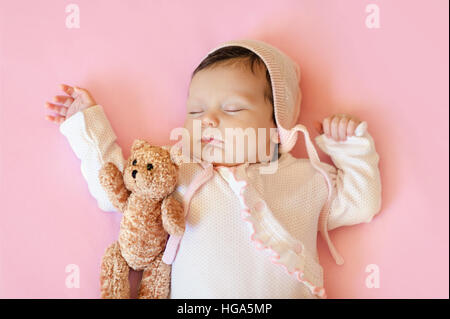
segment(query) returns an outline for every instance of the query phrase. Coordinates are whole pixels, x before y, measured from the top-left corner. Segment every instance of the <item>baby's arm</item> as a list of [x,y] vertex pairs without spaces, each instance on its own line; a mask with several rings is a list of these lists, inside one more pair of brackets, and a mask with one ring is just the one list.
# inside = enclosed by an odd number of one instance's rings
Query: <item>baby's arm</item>
[[123,172],[124,160],[121,149],[116,142],[116,136],[101,106],[95,103],[88,91],[78,88],[62,85],[61,87],[68,96],[57,96],[54,100],[62,105],[50,103],[46,103],[47,108],[57,113],[57,115],[45,117],[50,121],[60,124],[60,132],[65,136],[76,155],[81,161],[81,171],[84,178],[86,179],[90,193],[97,200],[99,208],[105,211],[118,211],[110,201],[106,193],[100,183],[98,176],[99,171],[105,162],[112,162]]
[[370,222],[375,215],[381,210],[381,183],[378,165],[379,159],[372,137],[367,131],[367,122],[361,122],[357,120],[353,120],[349,117],[342,121],[343,117],[338,116],[337,120],[333,118],[325,121],[323,126],[325,133],[316,137],[316,142],[323,151],[330,156],[336,167],[323,163],[332,178],[335,189],[335,194],[330,209],[328,224],[329,230],[346,225],[352,225],[364,222]]

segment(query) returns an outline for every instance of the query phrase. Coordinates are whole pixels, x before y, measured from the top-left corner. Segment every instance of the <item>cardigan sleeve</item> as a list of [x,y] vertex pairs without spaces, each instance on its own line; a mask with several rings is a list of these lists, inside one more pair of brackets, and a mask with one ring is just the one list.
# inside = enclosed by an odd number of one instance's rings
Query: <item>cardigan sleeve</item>
[[331,177],[334,189],[334,196],[331,203],[327,225],[329,230],[342,226],[347,226],[365,222],[370,222],[375,215],[380,211],[381,205],[381,182],[379,168],[379,156],[376,151],[373,139],[367,130],[367,122],[363,121],[358,125],[354,136],[347,137],[346,141],[336,141],[328,137],[324,134],[317,136],[315,140],[320,149],[330,156],[335,166],[323,163]]
[[117,210],[109,200],[107,195],[100,184],[98,177],[98,173],[103,164],[109,162],[114,163],[122,172],[125,161],[122,154],[122,150],[116,142],[116,136],[105,114],[101,105],[96,105],[76,113],[63,122],[60,126],[60,131],[67,139],[76,156],[81,160],[81,172],[87,183],[89,191],[97,201],[99,208],[105,211],[112,212]]

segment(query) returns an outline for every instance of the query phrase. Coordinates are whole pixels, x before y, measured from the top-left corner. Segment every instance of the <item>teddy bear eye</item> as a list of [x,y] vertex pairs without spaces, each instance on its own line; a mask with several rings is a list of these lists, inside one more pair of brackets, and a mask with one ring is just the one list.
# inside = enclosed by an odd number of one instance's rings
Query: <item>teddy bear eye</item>
[[148,164],[147,165],[147,170],[152,170],[153,169],[153,165],[150,163]]
[[133,160],[132,164],[134,167],[137,163],[137,160],[135,160],[137,159]]

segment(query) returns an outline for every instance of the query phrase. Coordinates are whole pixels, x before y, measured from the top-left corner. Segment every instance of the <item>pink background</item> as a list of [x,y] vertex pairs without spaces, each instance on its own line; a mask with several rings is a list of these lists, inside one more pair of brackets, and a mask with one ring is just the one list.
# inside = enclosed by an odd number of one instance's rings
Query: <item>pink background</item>
[[[67,1],[2,1],[0,5],[0,183],[0,298],[97,298],[99,294],[99,266],[104,249],[117,237],[119,214],[101,212],[90,195],[80,170],[80,164],[56,125],[44,120],[44,103],[59,93],[57,84],[66,83],[87,88],[104,107],[127,157],[133,139],[140,137],[158,144],[169,143],[170,129],[182,125],[184,118],[184,105],[191,73],[209,49],[226,40],[244,37],[260,39],[277,46],[298,61],[302,69],[302,88],[304,95],[300,122],[306,124],[314,138],[313,122],[335,113],[349,113],[367,121],[379,153],[383,190],[383,208],[372,223],[338,229],[330,235],[347,262],[342,266],[334,265],[323,241],[319,241],[320,256],[325,272],[325,287],[330,298],[449,298],[449,292],[449,171],[448,18],[449,3],[445,0],[421,1],[385,0],[309,1],[74,1],[80,8],[80,29],[68,29],[65,25]],[[381,29],[370,29],[365,26],[365,6],[371,2],[379,5]],[[80,288],[67,288],[65,266],[76,263],[80,270]],[[370,264],[379,265],[380,288],[367,288],[365,268]],[[303,142],[299,142],[294,151],[295,156],[306,156]],[[322,152],[321,159],[331,162]]]

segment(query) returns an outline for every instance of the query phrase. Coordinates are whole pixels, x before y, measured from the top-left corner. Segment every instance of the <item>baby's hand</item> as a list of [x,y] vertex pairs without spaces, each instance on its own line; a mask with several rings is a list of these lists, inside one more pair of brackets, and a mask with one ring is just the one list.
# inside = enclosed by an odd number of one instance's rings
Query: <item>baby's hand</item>
[[47,102],[45,103],[45,107],[51,110],[57,114],[55,115],[46,115],[45,118],[50,121],[56,123],[61,124],[68,118],[77,112],[97,104],[91,95],[87,90],[77,87],[72,87],[61,83],[60,88],[68,95],[57,95],[52,100],[58,104]]
[[326,136],[332,138],[337,141],[344,141],[348,138],[346,137],[355,135],[355,129],[361,122],[358,118],[349,115],[343,114],[337,114],[332,116],[325,118],[322,123],[316,121],[316,130],[321,134],[325,133]]

